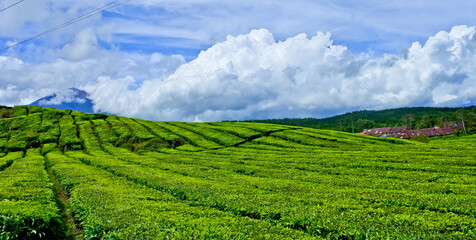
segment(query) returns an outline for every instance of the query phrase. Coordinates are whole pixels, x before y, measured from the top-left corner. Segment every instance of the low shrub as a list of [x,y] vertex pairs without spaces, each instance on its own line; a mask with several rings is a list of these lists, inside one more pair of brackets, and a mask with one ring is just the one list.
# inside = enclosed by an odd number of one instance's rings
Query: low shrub
[[410,138],[410,140],[426,143],[430,142],[432,140],[426,135],[421,135],[417,136],[414,136]]

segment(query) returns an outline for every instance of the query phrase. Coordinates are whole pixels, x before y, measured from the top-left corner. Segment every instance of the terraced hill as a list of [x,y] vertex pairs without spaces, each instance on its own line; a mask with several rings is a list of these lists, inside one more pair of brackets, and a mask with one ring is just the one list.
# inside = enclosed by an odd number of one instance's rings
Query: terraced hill
[[390,139],[382,139],[323,130],[256,123],[199,123],[157,122],[106,115],[88,114],[72,111],[19,106],[11,110],[0,123],[0,239],[231,239],[367,239],[467,239],[476,238],[476,140],[475,136],[433,141],[427,144]]

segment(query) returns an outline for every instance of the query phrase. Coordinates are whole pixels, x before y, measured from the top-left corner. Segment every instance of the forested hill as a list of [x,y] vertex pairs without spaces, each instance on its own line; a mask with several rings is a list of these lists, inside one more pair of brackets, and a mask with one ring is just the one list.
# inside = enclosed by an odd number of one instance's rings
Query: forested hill
[[442,108],[432,107],[412,107],[381,110],[364,110],[347,113],[331,117],[319,119],[315,118],[289,118],[279,119],[257,120],[250,120],[250,122],[272,123],[277,124],[316,128],[321,129],[340,130],[348,132],[352,132],[352,121],[354,124],[354,131],[359,132],[366,128],[370,128],[394,126],[412,125],[411,128],[420,128],[433,127],[433,125],[446,121],[460,121],[454,113],[460,109],[465,109],[470,116],[467,121],[472,119],[476,113],[476,106],[472,106],[461,108],[450,108],[446,107]]

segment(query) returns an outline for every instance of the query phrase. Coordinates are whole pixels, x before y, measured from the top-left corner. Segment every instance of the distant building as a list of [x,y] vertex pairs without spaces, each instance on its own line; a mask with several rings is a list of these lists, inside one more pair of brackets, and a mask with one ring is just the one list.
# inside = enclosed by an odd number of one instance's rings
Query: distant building
[[436,126],[433,128],[428,128],[416,130],[409,130],[406,126],[392,127],[365,129],[361,134],[369,135],[377,137],[393,137],[403,139],[409,139],[415,136],[425,135],[429,137],[446,136],[454,134],[455,129],[460,130],[464,129],[461,123],[453,122],[444,122],[442,128]]
[[408,130],[406,126],[402,126],[398,127],[389,127],[381,128],[365,129],[363,132],[363,134],[368,135],[379,137],[394,137],[399,134]]

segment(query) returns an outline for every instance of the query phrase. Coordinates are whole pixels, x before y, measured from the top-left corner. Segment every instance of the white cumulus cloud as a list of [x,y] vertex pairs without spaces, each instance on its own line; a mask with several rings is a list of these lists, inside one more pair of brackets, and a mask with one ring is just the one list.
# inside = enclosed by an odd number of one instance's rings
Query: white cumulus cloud
[[[476,27],[456,26],[449,32],[441,32],[429,38],[425,44],[415,43],[400,55],[386,55],[376,58],[371,58],[365,54],[355,55],[344,46],[333,44],[330,34],[319,32],[312,37],[302,34],[277,42],[270,31],[264,29],[251,31],[248,35],[230,36],[225,40],[200,53],[196,59],[179,67],[174,73],[167,77],[147,80],[138,85],[133,76],[117,79],[110,77],[102,77],[93,82],[87,83],[85,87],[94,101],[96,110],[130,116],[161,120],[210,121],[229,119],[269,118],[286,117],[321,117],[350,110],[365,109],[377,109],[408,106],[456,106],[476,103]],[[160,61],[160,57],[152,56],[150,62]]]

